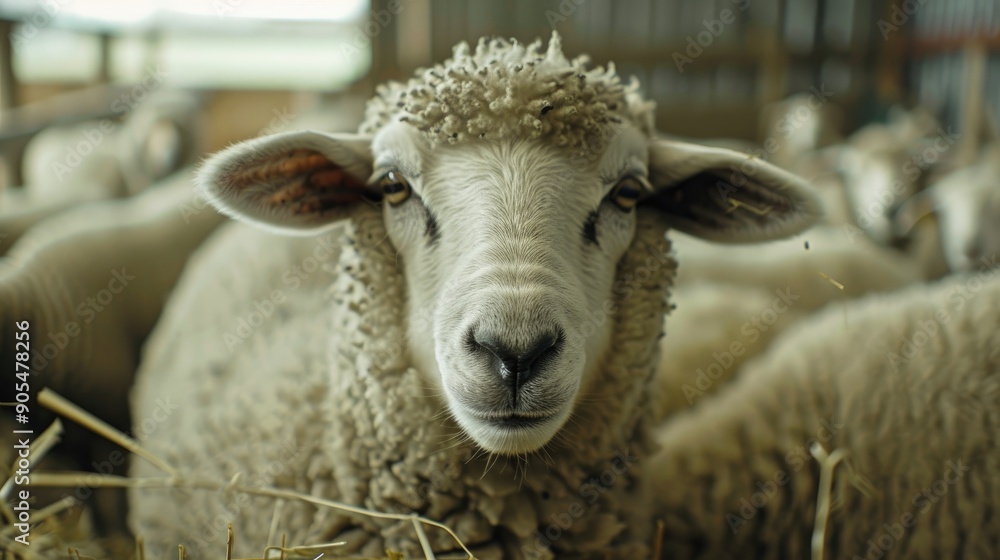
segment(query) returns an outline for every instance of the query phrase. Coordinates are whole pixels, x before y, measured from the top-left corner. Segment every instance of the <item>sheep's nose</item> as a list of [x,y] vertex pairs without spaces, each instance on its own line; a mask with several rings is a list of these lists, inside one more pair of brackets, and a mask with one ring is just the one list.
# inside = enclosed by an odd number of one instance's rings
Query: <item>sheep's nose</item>
[[547,333],[539,336],[521,350],[516,350],[491,333],[478,332],[471,335],[471,339],[476,347],[484,349],[492,355],[492,367],[510,388],[516,400],[518,389],[528,382],[544,368],[545,358],[558,353],[564,337],[561,332]]

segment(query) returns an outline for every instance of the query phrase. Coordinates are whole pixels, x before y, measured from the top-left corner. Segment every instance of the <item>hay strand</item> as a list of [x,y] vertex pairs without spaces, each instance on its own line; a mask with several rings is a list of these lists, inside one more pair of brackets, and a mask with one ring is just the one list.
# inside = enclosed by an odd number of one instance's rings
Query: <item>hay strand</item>
[[[284,499],[277,499],[275,502],[267,539],[265,543],[267,547],[271,546],[277,533],[280,517],[283,512],[285,501]],[[265,558],[267,558],[267,554],[265,549]]]
[[845,286],[841,283],[835,280],[828,275],[821,271],[817,271],[817,274],[822,278],[843,292]]
[[827,522],[831,507],[831,497],[834,471],[845,455],[842,449],[836,449],[829,455],[820,444],[814,442],[810,447],[810,452],[820,465],[820,474],[813,533],[811,543],[811,560],[824,560],[824,553]]
[[661,519],[657,519],[656,528],[656,532],[653,550],[653,559],[656,560],[662,557],[662,550],[665,534],[665,522]]
[[[241,473],[237,473],[227,482],[182,478],[176,469],[141,446],[138,442],[47,388],[38,393],[39,404],[78,423],[112,442],[145,459],[168,474],[170,478],[130,478],[113,475],[106,475],[94,480],[90,473],[80,472],[46,473],[34,473],[30,482],[30,486],[69,487],[77,486],[129,488],[189,488],[241,493],[272,498],[279,500],[296,500],[353,514],[374,518],[407,521],[413,523],[422,547],[427,558],[435,558],[422,525],[432,526],[443,530],[451,536],[467,555],[469,560],[475,560],[475,556],[453,530],[445,524],[414,514],[398,514],[378,512],[289,490],[269,487],[252,488],[241,485]],[[232,553],[234,537],[230,523],[226,560],[233,560]],[[285,541],[283,536],[281,556],[283,560]]]
[[[67,496],[43,508],[32,513],[31,518],[31,525],[35,526],[41,523],[55,515],[78,504],[78,500],[75,497]],[[0,530],[0,538],[9,539],[11,534],[17,531],[15,525],[9,525]]]
[[853,487],[859,491],[863,496],[869,499],[873,499],[880,496],[880,492],[868,478],[863,475],[857,470],[853,461],[846,457],[844,461],[844,466],[847,470],[849,480]]
[[171,476],[178,476],[178,471],[164,461],[142,447],[138,442],[64,398],[50,389],[44,388],[37,396],[38,403],[62,416],[70,419],[112,442],[145,459]]
[[425,556],[426,560],[436,560],[435,556],[426,534],[419,520],[418,516],[414,515],[410,518],[415,529],[420,544]]
[[33,514],[31,520],[34,526],[66,510],[79,504],[79,502],[74,496],[66,496],[61,499],[39,510]]
[[57,418],[49,425],[36,440],[29,445],[29,454],[33,459],[32,466],[37,465],[44,456],[60,441],[63,430],[62,422]]
[[47,560],[31,550],[29,546],[25,546],[7,537],[0,537],[0,548],[14,552],[15,559],[18,556],[24,560]]
[[436,527],[448,533],[468,556],[469,560],[474,560],[475,556],[453,530],[445,524],[420,516],[409,514],[398,514],[372,511],[367,509],[290,490],[270,487],[249,487],[211,480],[178,478],[130,478],[114,475],[105,475],[96,480],[91,477],[91,473],[79,472],[63,472],[61,473],[37,473],[32,477],[31,486],[68,487],[88,484],[93,487],[138,488],[187,488],[219,491],[227,488],[232,491],[257,496],[305,502],[315,506],[325,507],[367,517],[405,521],[415,519],[421,524]]
[[[28,456],[32,458],[29,468],[29,472],[37,465],[53,446],[59,442],[63,429],[61,421],[56,419],[43,433],[28,446]],[[16,458],[10,470],[11,474],[0,489],[0,512],[7,519],[8,523],[14,524],[14,514],[7,503],[10,493],[14,486],[15,475],[18,459]]]
[[732,208],[726,210],[727,213],[730,213],[741,207],[745,208],[758,215],[761,216],[765,215],[770,212],[773,208],[770,204],[761,209],[759,209],[741,200],[730,197],[728,197],[728,201]]
[[303,545],[291,547],[277,546],[269,546],[265,548],[264,555],[264,559],[270,558],[270,551],[278,551],[282,554],[289,552],[298,555],[310,555],[318,551],[322,554],[319,556],[323,556],[328,549],[346,545],[348,541],[339,541],[335,542],[313,545]]

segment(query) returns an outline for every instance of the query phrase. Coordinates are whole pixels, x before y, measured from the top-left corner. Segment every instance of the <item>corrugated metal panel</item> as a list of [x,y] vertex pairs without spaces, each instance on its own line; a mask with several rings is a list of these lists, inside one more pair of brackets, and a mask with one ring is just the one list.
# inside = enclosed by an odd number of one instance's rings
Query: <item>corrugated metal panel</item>
[[[1000,31],[1000,0],[738,0],[512,0],[493,2],[466,0],[434,0],[432,4],[432,48],[435,58],[447,57],[454,42],[491,34],[528,40],[560,30],[569,53],[589,52],[596,63],[616,60],[623,75],[635,74],[667,115],[673,107],[762,104],[824,83],[838,91],[838,100],[851,116],[863,114],[854,107],[863,98],[882,104],[906,100],[908,91],[921,101],[944,109],[947,121],[953,122],[961,110],[963,80],[962,59],[953,46],[939,53],[910,54],[908,41],[957,40],[965,36],[983,36]],[[986,85],[995,93],[1000,78],[997,55],[992,53],[987,65]],[[663,117],[673,123],[686,123],[684,114]],[[1000,101],[995,94],[989,101],[1000,115]],[[904,10],[893,16],[893,2]],[[724,14],[732,18],[720,25]],[[893,24],[886,28],[879,20]]]
[[1000,115],[1000,54],[997,50],[997,34],[1000,30],[1000,0],[953,0],[949,2],[925,2],[913,15],[916,21],[913,36],[914,42],[922,47],[914,55],[911,64],[912,87],[921,102],[929,106],[942,108],[946,124],[955,126],[960,122],[961,115],[971,108],[963,107],[967,84],[966,68],[967,60],[961,49],[964,44],[981,41],[991,44],[992,52],[988,51],[984,80],[984,102],[995,114]]

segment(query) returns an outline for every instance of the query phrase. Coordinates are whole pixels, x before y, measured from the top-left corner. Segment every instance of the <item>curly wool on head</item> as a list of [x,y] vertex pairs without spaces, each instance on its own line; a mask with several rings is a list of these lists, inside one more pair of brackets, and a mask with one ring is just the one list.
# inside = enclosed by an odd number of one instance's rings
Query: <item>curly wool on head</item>
[[368,104],[360,132],[370,134],[393,121],[405,122],[424,132],[433,143],[443,142],[454,143],[469,139],[507,137],[552,138],[556,146],[583,149],[605,134],[611,125],[629,121],[650,137],[654,135],[654,103],[639,95],[639,82],[633,77],[628,85],[623,84],[613,65],[588,69],[589,58],[583,55],[570,61],[563,55],[560,35],[554,32],[544,53],[541,39],[525,46],[512,39],[481,39],[473,54],[465,41],[455,47],[452,58],[429,69],[421,69],[407,83],[393,82],[378,87],[376,95]]

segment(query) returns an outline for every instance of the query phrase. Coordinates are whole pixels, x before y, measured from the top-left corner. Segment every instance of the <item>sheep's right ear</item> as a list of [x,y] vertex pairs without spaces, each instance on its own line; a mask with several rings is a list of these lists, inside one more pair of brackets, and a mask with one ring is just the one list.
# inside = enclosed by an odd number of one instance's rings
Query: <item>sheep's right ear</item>
[[378,200],[381,195],[365,185],[372,168],[370,138],[351,134],[332,134],[306,131],[282,133],[246,141],[230,147],[211,157],[199,171],[196,178],[197,188],[206,199],[221,212],[237,219],[284,233],[307,234],[322,230],[347,216],[356,204]]

